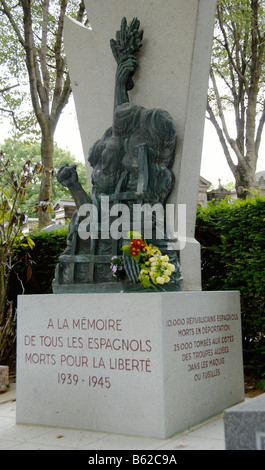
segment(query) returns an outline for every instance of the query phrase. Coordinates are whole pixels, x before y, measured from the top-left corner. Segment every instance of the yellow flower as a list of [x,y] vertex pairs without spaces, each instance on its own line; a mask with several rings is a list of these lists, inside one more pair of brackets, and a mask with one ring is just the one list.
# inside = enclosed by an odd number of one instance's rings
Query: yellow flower
[[170,281],[170,277],[167,275],[163,275],[163,277],[165,281],[165,283],[168,283]]
[[161,256],[160,260],[161,258],[161,261],[168,261],[169,259],[170,258],[166,255],[162,256]]
[[175,271],[175,266],[173,264],[167,263],[166,267],[167,265],[167,270],[168,268],[171,272]]
[[170,276],[172,271],[168,269],[169,270],[164,270],[163,275],[166,276],[164,275],[169,276]]
[[150,256],[151,256],[155,253],[154,249],[150,246],[146,246],[145,248],[144,246],[144,251]]
[[151,272],[149,274],[151,278],[155,278],[157,275],[157,273],[153,271],[149,271]]
[[142,269],[140,272],[140,274],[148,274],[149,272],[149,270],[147,269]]
[[165,279],[163,277],[159,276],[156,278],[156,283],[160,284],[164,284],[165,283]]
[[156,262],[151,262],[151,267],[154,267],[158,265],[158,261],[154,261]]

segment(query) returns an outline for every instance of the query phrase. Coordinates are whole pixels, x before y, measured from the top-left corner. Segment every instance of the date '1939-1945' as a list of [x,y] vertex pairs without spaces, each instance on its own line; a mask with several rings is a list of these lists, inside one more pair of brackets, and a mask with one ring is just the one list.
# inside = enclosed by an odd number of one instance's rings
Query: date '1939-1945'
[[80,382],[87,382],[88,386],[93,388],[97,386],[99,387],[110,388],[111,386],[110,378],[109,377],[105,377],[89,376],[85,379],[79,377],[78,374],[77,374],[58,373],[58,384],[65,385],[76,385]]

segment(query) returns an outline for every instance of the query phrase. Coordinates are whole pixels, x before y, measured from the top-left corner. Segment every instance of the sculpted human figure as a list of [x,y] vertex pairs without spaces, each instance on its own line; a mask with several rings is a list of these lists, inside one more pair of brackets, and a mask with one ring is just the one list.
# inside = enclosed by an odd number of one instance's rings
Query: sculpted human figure
[[[66,165],[59,170],[57,177],[58,181],[69,189],[74,199],[77,208],[70,225],[68,239],[68,246],[63,255],[72,254],[78,255],[85,253],[89,254],[91,263],[77,265],[79,273],[72,282],[84,282],[88,283],[111,282],[112,278],[109,269],[109,261],[101,264],[97,259],[102,261],[102,255],[106,256],[120,255],[122,245],[129,242],[125,238],[119,241],[107,240],[100,236],[101,224],[101,201],[104,195],[109,197],[110,206],[120,203],[126,204],[132,214],[134,204],[160,204],[164,205],[174,185],[175,180],[171,169],[175,158],[176,140],[176,129],[172,118],[166,111],[159,109],[148,109],[130,104],[128,92],[134,85],[132,79],[138,66],[137,54],[142,46],[143,31],[139,31],[140,22],[135,18],[128,26],[125,17],[121,24],[121,30],[116,33],[116,40],[111,40],[110,44],[117,66],[115,81],[113,119],[112,125],[98,141],[90,149],[88,160],[92,168],[92,183],[91,196],[88,196],[79,183],[75,165],[70,166]],[[91,238],[85,242],[75,240],[78,226],[82,220],[78,215],[78,210],[82,205],[87,203],[92,204],[97,208],[99,219],[99,235],[98,239]],[[164,253],[168,252],[171,262],[178,266],[177,253],[167,251],[167,237],[164,232],[157,241],[154,234],[157,220],[153,217],[153,233],[150,242],[162,248]],[[124,255],[124,266],[128,278],[133,284],[137,284],[139,269],[134,260]],[[61,264],[63,282],[69,283],[67,264]],[[175,279],[172,275],[172,282],[176,284],[180,277],[179,270],[176,270]],[[62,255],[61,260],[66,259]]]

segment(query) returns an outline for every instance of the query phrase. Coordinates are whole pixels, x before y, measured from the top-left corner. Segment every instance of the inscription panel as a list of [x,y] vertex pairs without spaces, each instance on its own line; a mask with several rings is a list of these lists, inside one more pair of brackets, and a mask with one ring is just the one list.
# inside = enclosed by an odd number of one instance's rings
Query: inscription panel
[[227,359],[230,355],[235,338],[233,332],[233,322],[236,322],[236,328],[238,325],[240,315],[236,314],[229,314],[205,315],[194,317],[184,317],[167,321],[167,326],[175,329],[175,338],[176,342],[173,345],[173,349],[177,356],[178,361],[182,361],[186,366],[186,371],[191,373],[195,382],[221,376],[224,372],[223,366],[227,363]]
[[[176,421],[195,424],[201,420],[201,416],[211,416],[244,399],[244,388],[242,346],[241,323],[239,294],[235,292],[202,292],[200,293],[185,293],[176,299],[178,306],[173,310],[168,297],[164,298],[164,315],[166,343],[164,355],[166,367],[165,383],[167,383],[166,395],[167,413],[171,413],[171,419],[168,425],[171,431]],[[180,401],[182,406],[172,407],[173,401]]]
[[[157,378],[159,373],[161,342],[159,335],[157,308],[154,300],[150,313],[146,312],[145,303],[140,303],[136,309],[134,304],[126,302],[124,295],[74,295],[70,294],[65,296],[40,296],[20,297],[19,302],[18,337],[18,366],[17,375],[18,401],[17,421],[91,429],[100,429],[121,432],[120,415],[131,416],[123,432],[130,432],[141,417],[142,408],[134,405],[139,402],[144,404],[147,418],[153,422],[155,427],[160,426],[161,418],[159,408],[151,407],[148,390],[152,389],[155,402],[160,402],[162,398],[162,384],[157,386]],[[143,422],[143,431],[147,431]]]

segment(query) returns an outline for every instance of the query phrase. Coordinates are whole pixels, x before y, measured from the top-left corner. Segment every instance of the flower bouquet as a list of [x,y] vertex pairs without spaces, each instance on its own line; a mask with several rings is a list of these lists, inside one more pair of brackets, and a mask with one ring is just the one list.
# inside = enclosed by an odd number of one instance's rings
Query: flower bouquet
[[110,272],[111,270],[113,279],[117,280],[121,280],[125,278],[126,273],[123,266],[123,262],[122,258],[117,256],[113,256],[111,259]]
[[[138,279],[144,288],[157,288],[170,281],[170,276],[175,270],[175,266],[169,262],[169,259],[167,255],[163,256],[159,249],[152,245],[148,245],[145,239],[138,233],[133,231],[129,233],[130,244],[122,246],[122,250],[127,256],[132,257],[139,266],[140,272]],[[122,264],[122,259],[118,257],[119,261],[115,258],[114,262],[118,263],[118,269],[115,268],[115,274]]]

